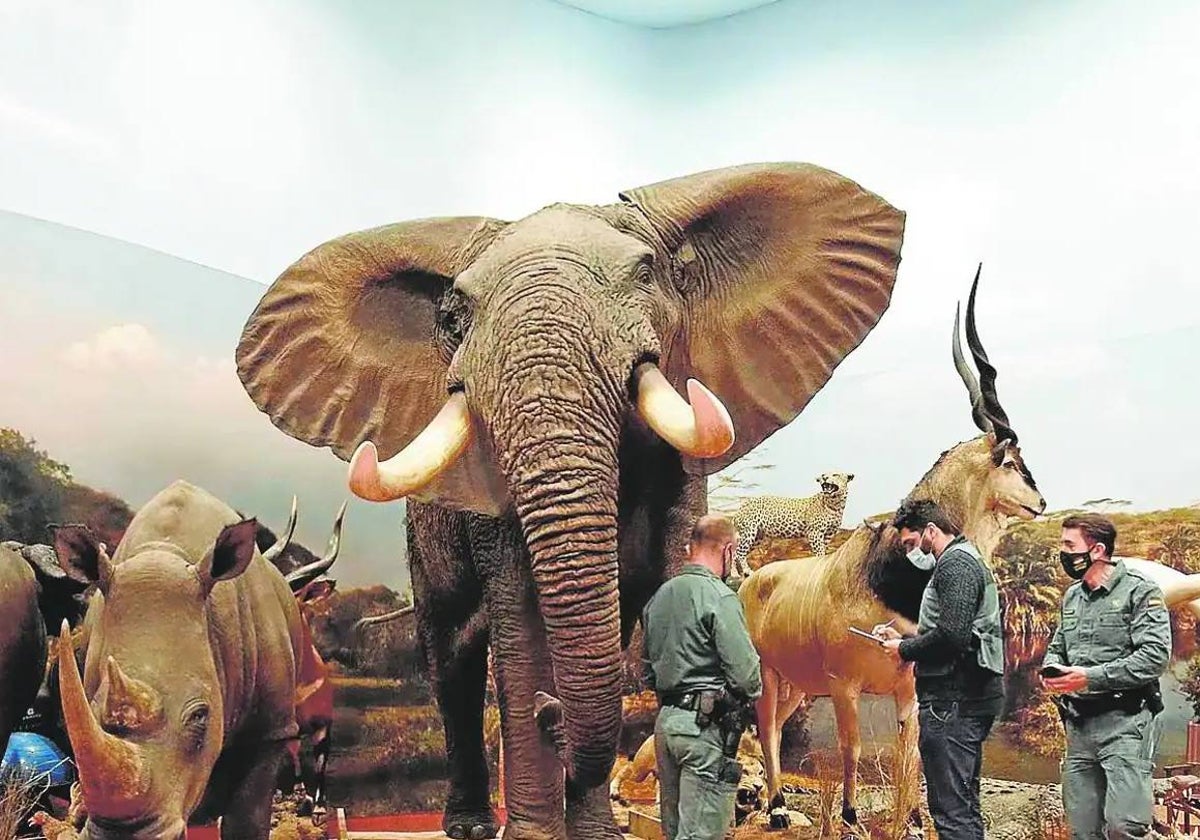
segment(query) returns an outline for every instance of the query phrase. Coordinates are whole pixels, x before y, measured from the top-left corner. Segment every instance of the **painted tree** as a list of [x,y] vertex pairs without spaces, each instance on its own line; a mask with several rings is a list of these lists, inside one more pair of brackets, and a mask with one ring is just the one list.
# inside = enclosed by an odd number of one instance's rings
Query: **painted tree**
[[47,525],[60,519],[64,508],[65,490],[71,483],[71,474],[67,466],[50,458],[46,452],[38,449],[34,440],[28,439],[17,430],[10,428],[0,428],[0,539],[27,543],[44,542],[47,538]]

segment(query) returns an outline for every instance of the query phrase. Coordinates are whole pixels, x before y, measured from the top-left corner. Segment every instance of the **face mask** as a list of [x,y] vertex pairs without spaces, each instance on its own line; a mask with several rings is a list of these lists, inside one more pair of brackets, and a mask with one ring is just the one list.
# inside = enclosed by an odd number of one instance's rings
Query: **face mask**
[[1060,562],[1065,573],[1073,579],[1078,580],[1082,579],[1085,573],[1093,562],[1089,551],[1071,553],[1060,550]]
[[927,571],[932,570],[937,560],[934,555],[930,553],[922,551],[919,545],[907,553],[908,560],[918,569],[922,571]]

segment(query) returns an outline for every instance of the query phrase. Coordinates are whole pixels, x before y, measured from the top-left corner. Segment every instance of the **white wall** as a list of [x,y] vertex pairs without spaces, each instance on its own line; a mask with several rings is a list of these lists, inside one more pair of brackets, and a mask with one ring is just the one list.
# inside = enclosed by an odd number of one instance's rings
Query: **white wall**
[[413,216],[459,213],[523,214],[564,194],[584,200],[610,200],[639,140],[628,132],[639,75],[627,58],[640,32],[545,0],[326,3],[309,0],[215,0],[198,5],[170,0],[5,0],[0,12],[0,207],[130,240],[267,283],[310,246],[347,230]]
[[[1188,502],[1199,496],[1200,448],[1175,444],[1200,405],[1193,386],[1196,331],[1138,345],[1140,357],[1164,366],[1148,392],[1145,370],[1124,364],[1130,346],[1114,339],[1196,325],[1200,293],[1189,254],[1200,203],[1200,64],[1194,50],[1200,6],[1171,0],[1144,7],[1115,2],[953,4],[785,0],[727,20],[664,32],[619,25],[543,0],[338,3],[220,0],[201,5],[130,0],[105,3],[8,0],[0,12],[0,207],[113,235],[266,282],[307,249],[338,233],[408,217],[469,212],[515,218],[553,201],[607,202],[622,188],[705,168],[753,160],[796,159],[826,164],[877,191],[910,214],[893,310],[798,421],[771,441],[764,454],[780,464],[767,489],[806,494],[817,471],[844,468],[859,474],[849,518],[892,506],[944,447],[974,433],[947,351],[954,299],[965,296],[975,264],[984,261],[979,328],[1000,372],[999,388],[1040,482],[1054,507],[1108,494],[1150,504]],[[1080,462],[1090,443],[1107,448],[1093,463]]]

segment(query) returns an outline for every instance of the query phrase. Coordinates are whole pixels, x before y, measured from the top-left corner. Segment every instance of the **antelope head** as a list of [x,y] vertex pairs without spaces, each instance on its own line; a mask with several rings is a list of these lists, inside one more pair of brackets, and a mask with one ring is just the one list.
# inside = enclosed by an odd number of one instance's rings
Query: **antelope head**
[[963,447],[974,468],[965,480],[974,485],[973,489],[984,509],[978,512],[1031,520],[1045,511],[1046,503],[1021,455],[1017,435],[997,396],[995,385],[996,370],[990,363],[977,333],[975,322],[975,297],[981,269],[980,264],[971,287],[966,316],[966,330],[968,346],[980,375],[978,380],[965,360],[960,342],[959,311],[956,307],[952,352],[955,366],[970,396],[972,416],[976,425],[984,434]]

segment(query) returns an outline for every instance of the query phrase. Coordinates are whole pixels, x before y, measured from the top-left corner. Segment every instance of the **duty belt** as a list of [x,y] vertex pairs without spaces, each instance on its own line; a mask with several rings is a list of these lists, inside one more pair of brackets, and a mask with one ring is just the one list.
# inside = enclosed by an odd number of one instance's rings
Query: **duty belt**
[[1162,710],[1161,696],[1156,685],[1152,685],[1129,690],[1108,692],[1089,695],[1064,695],[1056,699],[1064,716],[1074,720],[1085,720],[1112,711],[1120,710],[1129,714],[1135,714],[1148,706],[1156,714]]
[[670,692],[664,692],[660,697],[660,706],[670,706],[689,711],[695,710],[700,697],[701,692],[709,689],[694,689],[694,690]]

